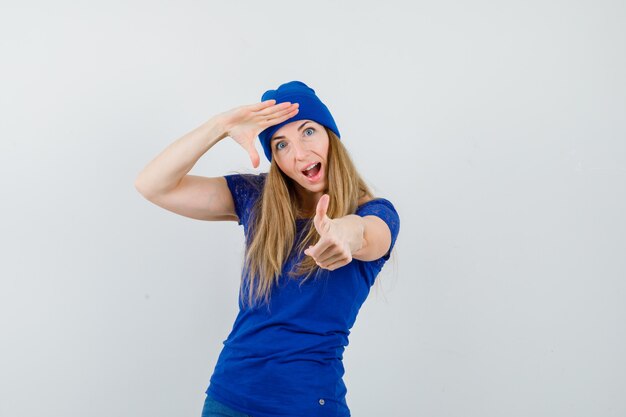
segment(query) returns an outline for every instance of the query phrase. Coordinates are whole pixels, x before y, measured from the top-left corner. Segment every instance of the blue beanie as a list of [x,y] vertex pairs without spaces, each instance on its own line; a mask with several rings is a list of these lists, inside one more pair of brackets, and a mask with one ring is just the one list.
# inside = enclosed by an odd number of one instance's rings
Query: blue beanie
[[324,103],[316,96],[315,91],[304,83],[299,81],[291,81],[281,85],[275,90],[268,90],[262,96],[261,101],[275,99],[277,104],[284,102],[299,103],[298,112],[295,116],[286,120],[279,124],[271,126],[264,130],[258,135],[265,154],[269,161],[273,159],[270,144],[270,140],[274,133],[284,125],[294,121],[306,119],[314,121],[330,129],[340,138],[340,133],[330,112]]

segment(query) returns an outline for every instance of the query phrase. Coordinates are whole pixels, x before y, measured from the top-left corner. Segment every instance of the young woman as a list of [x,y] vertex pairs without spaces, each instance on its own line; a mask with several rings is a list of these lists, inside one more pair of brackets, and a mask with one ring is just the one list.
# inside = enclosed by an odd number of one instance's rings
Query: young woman
[[[243,225],[246,243],[239,298],[239,312],[218,359],[207,390],[202,416],[263,417],[349,416],[342,360],[349,333],[376,277],[389,257],[399,231],[399,216],[391,202],[374,196],[357,171],[340,139],[340,134],[331,113],[310,87],[299,81],[292,81],[264,93],[259,103],[241,106],[216,116],[170,145],[142,171],[136,181],[138,191],[155,204],[182,215],[201,220],[231,220]],[[247,151],[255,168],[259,166],[259,156],[254,145],[257,135],[270,164],[269,172],[258,174],[234,174],[211,178],[187,175],[199,158],[220,140],[230,136]]]

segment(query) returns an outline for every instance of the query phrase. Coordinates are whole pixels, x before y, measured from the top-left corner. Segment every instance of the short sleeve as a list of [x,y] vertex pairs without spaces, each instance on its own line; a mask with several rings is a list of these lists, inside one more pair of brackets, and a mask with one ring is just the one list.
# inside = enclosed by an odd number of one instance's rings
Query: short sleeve
[[256,200],[261,194],[265,177],[264,175],[244,174],[232,174],[224,176],[230,191],[232,195],[236,213],[239,219],[238,224],[240,225],[248,223],[251,208]]
[[389,200],[382,198],[376,198],[365,203],[358,207],[355,214],[364,217],[370,215],[376,216],[382,219],[387,225],[391,233],[391,243],[388,252],[381,258],[379,260],[387,261],[394,246],[399,232],[400,224],[399,216],[394,206]]

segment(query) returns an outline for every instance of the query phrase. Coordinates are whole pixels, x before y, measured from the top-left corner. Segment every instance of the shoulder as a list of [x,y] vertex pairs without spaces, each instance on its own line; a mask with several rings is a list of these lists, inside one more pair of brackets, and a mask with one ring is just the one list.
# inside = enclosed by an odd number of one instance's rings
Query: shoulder
[[399,225],[399,215],[395,207],[392,202],[385,198],[379,197],[371,198],[358,206],[354,213],[363,217],[372,215],[380,217],[388,223],[392,223],[396,229]]
[[229,189],[232,195],[235,211],[240,220],[238,224],[247,224],[251,212],[255,203],[262,194],[265,181],[265,174],[233,173],[224,175]]
[[267,174],[265,173],[258,174],[242,173],[236,173],[224,175],[224,177],[231,186],[238,187],[249,188],[259,190],[264,186],[265,180]]
[[234,173],[223,175],[226,177],[231,177],[245,180],[246,181],[256,183],[262,183],[264,182],[267,175],[267,173],[261,173],[257,174],[253,173],[237,172],[232,172]]
[[381,197],[370,197],[364,196],[359,199],[357,204],[357,208],[360,208],[364,206],[369,207],[367,206],[374,205],[389,205],[393,207],[393,205],[388,199]]
[[231,174],[223,175],[236,203],[242,204],[243,203],[251,200],[255,200],[262,192],[264,187],[266,175],[264,173],[260,174],[238,173]]

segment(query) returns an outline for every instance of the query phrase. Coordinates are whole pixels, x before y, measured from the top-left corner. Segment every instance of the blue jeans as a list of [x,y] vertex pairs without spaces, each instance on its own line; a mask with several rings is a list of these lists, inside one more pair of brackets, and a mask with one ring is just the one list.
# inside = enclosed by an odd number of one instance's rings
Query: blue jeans
[[201,417],[253,417],[246,414],[237,411],[227,406],[207,395],[202,412]]

